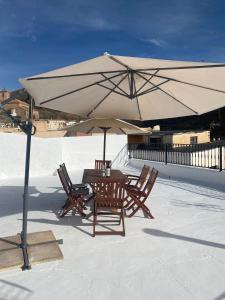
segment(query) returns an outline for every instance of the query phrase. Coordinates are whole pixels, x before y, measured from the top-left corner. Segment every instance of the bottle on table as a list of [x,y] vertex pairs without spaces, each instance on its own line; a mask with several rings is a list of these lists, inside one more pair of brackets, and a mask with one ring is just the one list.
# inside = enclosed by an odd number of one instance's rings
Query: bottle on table
[[111,171],[111,166],[109,162],[108,162],[106,166],[106,177],[110,177]]
[[102,177],[105,177],[106,175],[106,167],[104,163],[103,163],[101,167]]

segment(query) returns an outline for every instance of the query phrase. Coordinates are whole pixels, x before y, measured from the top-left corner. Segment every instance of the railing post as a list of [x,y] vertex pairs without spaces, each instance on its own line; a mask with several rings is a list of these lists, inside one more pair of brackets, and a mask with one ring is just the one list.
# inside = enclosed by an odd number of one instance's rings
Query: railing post
[[128,158],[131,159],[132,157],[131,153],[132,149],[130,148],[133,147],[129,144],[127,144],[127,146]]
[[223,150],[222,152],[223,148],[221,144],[219,147],[219,171],[221,172],[223,168],[222,164],[223,160],[222,158]]
[[168,156],[167,158],[168,150],[168,146],[169,145],[165,144],[165,164],[167,164]]

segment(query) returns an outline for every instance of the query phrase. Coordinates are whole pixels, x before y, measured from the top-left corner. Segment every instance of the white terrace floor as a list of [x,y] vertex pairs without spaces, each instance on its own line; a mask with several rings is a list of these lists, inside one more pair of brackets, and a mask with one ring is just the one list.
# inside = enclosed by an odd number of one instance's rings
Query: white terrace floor
[[[142,213],[131,219],[126,219],[126,237],[114,236],[91,237],[92,227],[90,222],[82,221],[79,217],[71,216],[61,219],[57,218],[56,212],[63,202],[64,198],[57,176],[49,178],[31,178],[29,225],[29,232],[52,229],[57,238],[63,238],[64,243],[61,247],[64,255],[64,261],[52,262],[33,266],[32,270],[24,272],[15,270],[0,273],[0,299],[8,300],[33,299],[66,299],[104,300],[111,299],[149,299],[204,299],[225,299],[225,194],[219,191],[176,181],[166,180],[159,177],[148,202],[155,219],[151,220],[143,218]],[[0,236],[13,235],[21,230],[21,210],[22,202],[21,198],[23,179],[2,181],[0,189]],[[75,182],[80,180],[82,172],[71,176]]]

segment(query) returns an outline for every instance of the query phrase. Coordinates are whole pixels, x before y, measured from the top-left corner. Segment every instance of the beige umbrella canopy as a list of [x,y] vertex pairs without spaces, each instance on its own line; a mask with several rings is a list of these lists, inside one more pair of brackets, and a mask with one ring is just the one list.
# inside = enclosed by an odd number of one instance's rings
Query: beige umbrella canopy
[[105,117],[142,120],[159,119],[200,114],[225,106],[225,88],[224,84],[225,72],[225,64],[164,60],[145,58],[119,56],[107,55],[109,54],[63,68],[20,80],[22,84],[34,99],[36,105],[83,116],[90,118],[101,117]]
[[79,132],[83,132],[88,134],[91,133],[104,133],[103,155],[103,161],[105,161],[106,145],[106,133],[123,134],[145,133],[147,132],[136,126],[126,122],[118,119],[97,118],[95,119],[90,119],[63,129],[61,130],[65,130],[68,132],[66,133]]

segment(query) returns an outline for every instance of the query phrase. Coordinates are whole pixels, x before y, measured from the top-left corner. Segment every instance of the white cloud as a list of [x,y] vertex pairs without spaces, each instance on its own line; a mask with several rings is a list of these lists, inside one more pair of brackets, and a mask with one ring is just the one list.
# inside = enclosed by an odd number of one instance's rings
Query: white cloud
[[155,38],[151,38],[153,39],[146,39],[145,41],[154,45],[154,46],[161,47],[162,47],[166,46],[166,42],[161,39]]

